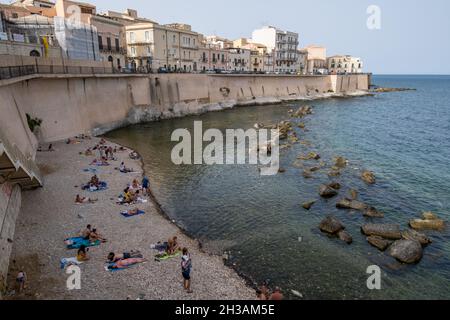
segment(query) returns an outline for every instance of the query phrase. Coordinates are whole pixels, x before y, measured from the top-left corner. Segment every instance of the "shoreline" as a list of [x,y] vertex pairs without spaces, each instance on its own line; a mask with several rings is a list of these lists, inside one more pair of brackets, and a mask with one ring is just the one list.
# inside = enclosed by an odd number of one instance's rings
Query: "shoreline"
[[[84,167],[91,167],[86,164],[91,158],[77,153],[98,143],[101,138],[92,138],[77,145],[67,145],[63,142],[54,143],[56,152],[43,152],[38,154],[37,161],[46,173],[44,187],[36,190],[24,192],[22,209],[19,215],[10,263],[8,282],[8,290],[10,294],[5,295],[4,299],[110,299],[115,300],[140,297],[143,293],[145,299],[154,300],[162,299],[169,300],[251,300],[255,298],[254,289],[249,285],[249,281],[240,276],[234,269],[226,265],[220,256],[209,254],[199,248],[199,241],[190,235],[170,219],[152,193],[147,204],[121,207],[112,203],[113,194],[121,191],[125,186],[123,182],[131,183],[133,177],[139,180],[145,175],[143,160],[132,160],[127,156],[133,149],[124,146],[128,151],[114,155],[119,159],[98,173],[99,177],[108,182],[110,189],[103,194],[86,194],[80,190],[74,191],[72,184],[80,184],[76,181],[70,181],[64,190],[56,184],[55,179],[64,179],[70,176],[61,176],[64,171],[77,171]],[[99,247],[91,248],[92,256],[91,260],[79,266],[87,276],[87,281],[96,289],[84,288],[78,292],[68,292],[64,284],[66,277],[63,270],[57,270],[59,259],[75,255],[64,250],[63,238],[73,236],[74,229],[82,229],[88,223],[93,224],[109,241]],[[172,235],[177,235],[182,246],[188,247],[193,257],[193,295],[186,294],[181,287],[181,274],[179,270],[179,257],[163,262],[152,261],[152,256],[157,252],[150,249],[150,245],[159,241],[166,241]],[[101,270],[100,266],[109,251],[122,252],[121,250],[140,250],[148,260],[146,263],[123,271],[111,273]],[[28,274],[29,289],[22,295],[10,295],[17,270],[23,268]],[[97,204],[74,205],[73,200],[77,192],[83,196],[100,197]],[[134,208],[145,209],[147,214],[125,220],[118,213],[122,210]],[[58,221],[62,217],[46,215],[46,212],[56,210],[60,207],[67,206],[67,212],[61,212],[64,220],[69,220],[66,225],[58,225]],[[130,174],[124,174],[111,169],[122,161],[137,172]],[[52,204],[45,200],[63,191],[64,204]],[[76,165],[71,165],[70,161],[64,161],[64,155],[79,157]],[[131,233],[121,234],[128,223],[132,224]],[[91,209],[97,213],[89,219],[85,209]],[[145,281],[149,281],[150,285],[142,286],[143,279],[140,273],[146,274]],[[107,140],[107,145],[122,146],[117,143]],[[153,286],[161,287],[157,293],[152,291]],[[74,180],[78,179],[77,173],[70,175]],[[114,217],[110,217],[110,209],[114,210]],[[49,240],[44,236],[45,232],[49,233]],[[85,181],[90,173],[83,174]],[[170,288],[167,293],[163,291],[165,287]],[[110,285],[111,280],[119,282]],[[42,258],[35,255],[41,252]],[[60,167],[55,172],[55,165]],[[126,247],[121,243],[129,243]],[[60,284],[56,289],[55,283]]]

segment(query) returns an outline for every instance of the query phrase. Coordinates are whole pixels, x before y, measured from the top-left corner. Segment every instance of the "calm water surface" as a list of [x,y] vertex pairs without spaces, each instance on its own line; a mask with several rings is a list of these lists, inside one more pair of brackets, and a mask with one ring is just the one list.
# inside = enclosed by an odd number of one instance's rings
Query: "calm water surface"
[[[288,295],[291,289],[300,291],[306,299],[450,299],[450,234],[448,230],[440,233],[429,233],[435,243],[425,249],[425,256],[419,265],[401,266],[392,259],[369,245],[360,231],[360,226],[369,221],[358,212],[338,211],[335,207],[336,198],[328,201],[321,200],[309,211],[302,210],[301,203],[318,198],[317,191],[320,184],[330,181],[326,169],[316,174],[314,179],[307,180],[302,177],[302,170],[293,165],[299,154],[316,150],[330,166],[334,157],[340,155],[350,160],[350,165],[337,180],[344,186],[341,195],[353,188],[359,190],[361,200],[386,213],[383,222],[400,224],[405,229],[410,218],[419,217],[422,211],[433,211],[450,222],[450,77],[402,76],[376,76],[373,82],[380,86],[417,88],[417,91],[380,94],[370,97],[303,102],[272,106],[248,107],[197,116],[133,126],[109,133],[109,138],[138,150],[144,159],[146,171],[150,177],[154,193],[168,215],[195,237],[203,240],[207,248],[220,252],[229,250],[238,270],[258,283],[268,279],[272,286],[281,286]],[[174,166],[170,159],[171,149],[176,144],[170,141],[171,132],[179,128],[193,128],[193,121],[202,120],[204,129],[252,128],[256,122],[270,124],[289,119],[288,110],[306,104],[314,105],[315,114],[304,120],[308,131],[296,130],[300,138],[312,142],[311,148],[298,144],[281,153],[281,165],[287,172],[271,177],[260,177],[257,166]],[[321,234],[316,226],[328,214],[334,214],[344,223],[355,240],[351,247]],[[375,263],[383,268],[382,290],[373,292],[366,288],[366,268]],[[376,173],[378,181],[375,186],[366,186],[359,178],[360,169],[369,169]]]

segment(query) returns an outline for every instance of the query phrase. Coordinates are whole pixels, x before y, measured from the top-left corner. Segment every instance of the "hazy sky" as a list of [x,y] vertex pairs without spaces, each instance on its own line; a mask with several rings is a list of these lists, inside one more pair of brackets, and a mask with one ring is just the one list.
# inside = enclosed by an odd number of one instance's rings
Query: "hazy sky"
[[[377,73],[404,74],[450,74],[450,0],[316,0],[312,1],[292,0],[169,0],[162,1],[148,0],[92,0],[88,2],[96,4],[99,12],[108,10],[121,11],[127,8],[138,9],[139,15],[155,20],[160,23],[183,22],[191,24],[194,30],[206,34],[218,34],[232,39],[240,37],[250,37],[253,29],[269,24],[300,33],[300,45],[316,44],[325,45],[328,50],[327,54],[350,54],[361,57],[365,64],[365,70]],[[370,5],[378,5],[381,10],[381,30],[369,30],[366,23],[369,16],[366,11]]]

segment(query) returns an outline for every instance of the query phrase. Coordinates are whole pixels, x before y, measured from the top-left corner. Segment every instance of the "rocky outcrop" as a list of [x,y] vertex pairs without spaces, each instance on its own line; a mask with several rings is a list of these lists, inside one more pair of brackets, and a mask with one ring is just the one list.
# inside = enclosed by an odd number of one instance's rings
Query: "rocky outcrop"
[[299,159],[304,160],[320,160],[321,158],[321,156],[315,152],[311,152],[306,155],[302,155],[298,157]]
[[372,207],[368,207],[364,212],[364,217],[371,218],[384,218],[384,213],[381,212],[376,209],[377,208]]
[[373,172],[368,171],[366,170],[367,171],[363,171],[361,175],[361,179],[366,183],[371,185],[376,183],[376,178]]
[[375,247],[381,251],[385,251],[393,242],[394,241],[383,239],[382,237],[376,236],[371,236],[367,238],[368,243]]
[[341,199],[336,205],[337,208],[340,209],[359,210],[365,210],[368,206],[360,201],[348,199],[349,198],[343,198],[345,199]]
[[348,162],[345,158],[341,157],[337,157],[335,160],[335,167],[342,169],[346,167],[347,166],[347,162]]
[[341,230],[338,234],[339,239],[347,243],[347,244],[351,244],[353,243],[353,239],[351,235],[346,231],[345,230]]
[[381,237],[385,239],[394,240],[399,240],[403,237],[402,236],[399,226],[394,224],[365,224],[367,225],[363,225],[361,229],[363,234],[367,236],[377,236]]
[[319,195],[322,197],[327,199],[332,198],[337,195],[338,195],[338,191],[335,189],[327,185],[321,185],[319,189]]
[[420,233],[414,230],[408,229],[402,233],[402,238],[405,240],[409,240],[418,241],[423,247],[432,243],[432,240],[422,233]]
[[357,200],[358,198],[358,191],[354,189],[352,189],[348,192],[350,193],[350,199],[353,200]]
[[310,210],[312,207],[316,202],[316,200],[314,200],[312,201],[306,202],[302,204],[302,207],[306,210]]
[[418,262],[422,259],[423,255],[423,250],[422,246],[418,241],[410,240],[401,240],[394,242],[390,248],[390,255],[395,258],[399,261],[406,264],[413,264]]
[[291,117],[298,118],[302,118],[313,113],[312,111],[312,107],[310,106],[301,106],[296,112],[291,115]]
[[319,227],[322,232],[334,235],[338,234],[341,231],[345,229],[344,225],[336,218],[332,216],[328,216],[320,223]]
[[426,212],[422,214],[423,219],[414,219],[410,221],[410,227],[416,230],[432,230],[441,231],[446,228],[445,227],[445,221],[440,219],[434,214],[430,212]]

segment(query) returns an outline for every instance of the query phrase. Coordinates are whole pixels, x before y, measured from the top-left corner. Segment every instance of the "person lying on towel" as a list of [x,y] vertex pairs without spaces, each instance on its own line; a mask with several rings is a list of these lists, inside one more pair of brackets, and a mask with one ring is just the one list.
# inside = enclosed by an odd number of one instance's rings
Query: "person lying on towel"
[[121,260],[125,260],[135,258],[143,258],[143,255],[138,251],[132,251],[128,253],[127,252],[122,254],[116,254],[113,252],[109,253],[108,258],[107,256],[107,261],[111,263],[115,263]]
[[130,267],[130,266],[145,262],[147,261],[146,259],[142,258],[128,258],[130,259],[126,259],[120,260],[114,263],[109,265],[108,268],[112,270],[117,269],[124,269]]

